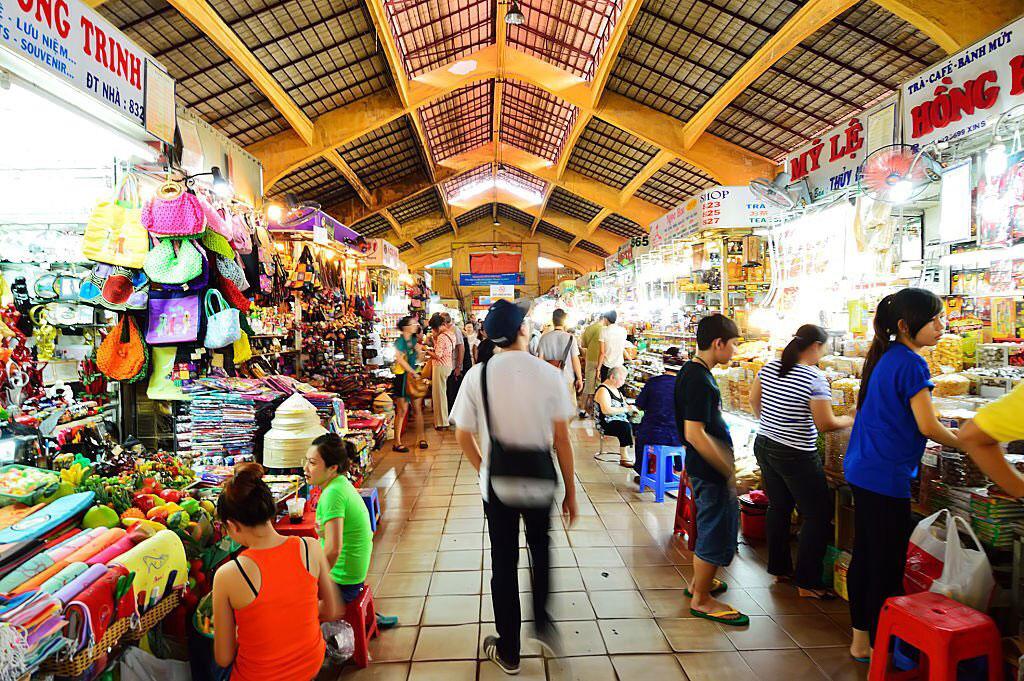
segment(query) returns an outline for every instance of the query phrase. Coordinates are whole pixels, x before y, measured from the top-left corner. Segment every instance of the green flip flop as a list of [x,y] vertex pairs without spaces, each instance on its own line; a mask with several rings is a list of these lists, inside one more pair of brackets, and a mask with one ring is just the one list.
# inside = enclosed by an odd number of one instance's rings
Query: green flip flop
[[[716,578],[713,583],[713,587],[710,592],[710,595],[715,596],[724,593],[728,590],[728,584],[725,582]],[[684,594],[688,597],[692,597],[692,593],[687,586],[684,590]]]
[[[711,613],[705,613],[691,608],[690,613],[695,617],[702,618],[722,624],[730,626],[745,626],[749,624],[749,617],[732,608]],[[739,617],[728,617],[731,615],[739,615]]]

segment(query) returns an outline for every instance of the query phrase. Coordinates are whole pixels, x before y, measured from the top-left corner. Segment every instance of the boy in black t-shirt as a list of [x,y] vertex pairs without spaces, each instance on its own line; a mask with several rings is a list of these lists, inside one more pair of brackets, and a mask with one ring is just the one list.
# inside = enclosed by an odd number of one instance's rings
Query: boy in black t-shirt
[[739,334],[737,324],[722,315],[716,314],[700,320],[697,331],[697,352],[692,360],[684,364],[677,375],[674,394],[677,424],[682,442],[686,449],[685,465],[693,488],[697,514],[697,538],[694,563],[694,575],[691,585],[691,614],[727,625],[740,626],[750,623],[748,617],[713,597],[726,591],[728,584],[715,578],[718,568],[729,565],[737,550],[739,511],[736,496],[732,440],[722,415],[720,393],[711,369],[716,365],[729,362],[734,355]]

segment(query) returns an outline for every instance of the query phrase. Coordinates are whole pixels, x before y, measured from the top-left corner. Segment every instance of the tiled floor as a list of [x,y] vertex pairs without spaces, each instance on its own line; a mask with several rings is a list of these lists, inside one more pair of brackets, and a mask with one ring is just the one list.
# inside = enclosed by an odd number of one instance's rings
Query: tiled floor
[[[799,599],[791,587],[774,585],[764,569],[763,547],[742,544],[735,562],[721,575],[731,586],[725,600],[751,616],[749,627],[728,627],[692,617],[683,590],[692,574],[692,557],[672,534],[674,499],[656,505],[652,493],[636,494],[631,471],[593,460],[597,442],[584,423],[573,426],[580,518],[569,530],[556,519],[552,532],[553,591],[549,607],[564,640],[565,659],[544,659],[537,644],[525,638],[520,678],[529,681],[606,681],[639,679],[713,681],[760,679],[764,681],[819,680],[852,681],[866,678],[866,666],[852,662],[847,653],[849,622],[844,601],[822,603]],[[371,644],[372,664],[363,671],[348,665],[341,673],[341,681],[493,681],[506,677],[481,654],[482,638],[494,632],[490,590],[490,555],[476,473],[460,453],[452,433],[430,432],[430,450],[384,456],[371,481],[383,496],[383,520],[375,538],[369,577],[378,611],[399,616],[401,627],[385,632]],[[529,560],[525,549],[520,551],[520,586],[525,636],[530,634]]]

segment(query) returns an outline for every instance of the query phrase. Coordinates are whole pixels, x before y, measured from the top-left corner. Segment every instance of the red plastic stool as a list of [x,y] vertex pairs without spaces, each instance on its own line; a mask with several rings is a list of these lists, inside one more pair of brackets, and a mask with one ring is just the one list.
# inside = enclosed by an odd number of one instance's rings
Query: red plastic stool
[[695,548],[697,535],[696,518],[696,507],[693,494],[693,490],[687,474],[685,470],[679,473],[679,491],[677,500],[674,530],[674,534],[685,534],[687,538],[687,549],[692,552]]
[[983,656],[987,657],[989,681],[1003,680],[1000,634],[993,620],[985,614],[931,591],[888,599],[883,606],[876,634],[868,681],[883,681],[888,679],[907,678],[908,673],[890,669],[890,646],[894,637],[921,651],[920,669],[915,671],[915,676],[923,681],[956,681],[958,662]]
[[347,604],[344,618],[352,627],[354,631],[354,650],[353,659],[360,668],[365,668],[368,664],[370,659],[368,645],[370,640],[379,634],[374,603],[369,585],[364,585],[363,590],[355,601]]

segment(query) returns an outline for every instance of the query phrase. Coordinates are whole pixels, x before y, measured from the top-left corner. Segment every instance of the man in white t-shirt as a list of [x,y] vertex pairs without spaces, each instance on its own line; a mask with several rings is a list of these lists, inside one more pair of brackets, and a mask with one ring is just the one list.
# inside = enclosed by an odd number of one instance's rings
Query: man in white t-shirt
[[617,314],[613,309],[602,314],[602,320],[605,325],[601,332],[600,339],[601,348],[599,362],[601,383],[607,379],[611,369],[624,365],[624,353],[627,342],[627,332],[625,328],[617,324]]
[[579,348],[574,336],[565,330],[565,326],[567,314],[563,309],[555,309],[552,316],[552,328],[540,337],[537,354],[539,358],[561,370],[564,382],[567,386],[571,401],[575,409],[577,403],[576,396],[583,388],[583,382]]
[[[515,478],[518,484],[509,487],[509,478],[489,477],[491,440],[501,443],[504,455],[516,451],[555,451],[564,489],[562,510],[571,526],[576,516],[575,480],[568,420],[575,414],[559,370],[528,353],[530,327],[524,322],[529,306],[500,300],[492,305],[483,324],[487,335],[502,351],[468,371],[451,415],[458,442],[468,460],[479,472],[492,555],[492,600],[498,637],[488,636],[483,645],[486,656],[508,675],[519,672],[521,615],[518,593],[518,538],[521,517],[524,525],[532,565],[535,638],[554,655],[559,655],[558,636],[547,610],[550,560],[549,542],[551,491],[529,504],[521,500],[544,488],[524,477]],[[488,410],[485,414],[482,371],[486,370]]]

